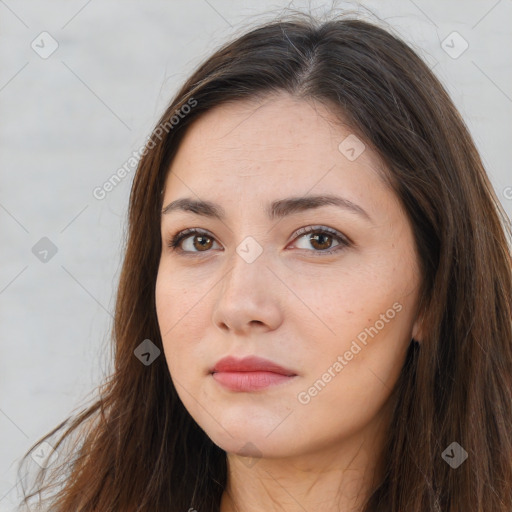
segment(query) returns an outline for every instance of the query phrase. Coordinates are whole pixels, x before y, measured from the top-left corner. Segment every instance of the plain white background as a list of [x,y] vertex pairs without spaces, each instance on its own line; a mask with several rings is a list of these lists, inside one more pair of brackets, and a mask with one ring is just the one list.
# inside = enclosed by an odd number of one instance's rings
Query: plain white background
[[[22,454],[37,440],[80,405],[110,369],[109,335],[125,232],[127,206],[133,171],[101,201],[93,197],[93,190],[105,182],[141,146],[170,99],[187,76],[213,49],[249,25],[271,19],[289,4],[283,1],[185,0],[174,1],[96,0],[49,1],[33,0],[0,0],[0,176],[0,241],[0,511],[13,511],[17,502],[16,467]],[[369,20],[373,13],[392,26],[420,53],[447,88],[473,134],[495,189],[510,217],[512,211],[511,134],[512,100],[511,33],[512,4],[510,0],[437,1],[415,0],[337,2],[337,9],[354,9]],[[46,236],[58,251],[43,263],[32,250]],[[330,2],[293,2],[289,6],[321,14],[330,8]]]

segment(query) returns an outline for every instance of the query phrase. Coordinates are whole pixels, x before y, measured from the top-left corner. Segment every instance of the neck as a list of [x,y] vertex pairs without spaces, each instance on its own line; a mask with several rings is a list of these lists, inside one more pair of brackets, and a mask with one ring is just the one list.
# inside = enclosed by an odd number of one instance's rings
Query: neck
[[383,464],[377,454],[381,453],[384,438],[372,432],[370,435],[344,441],[336,447],[328,446],[311,454],[303,454],[282,459],[261,458],[255,459],[228,453],[227,458],[228,475],[226,488],[221,499],[220,512],[278,512],[300,512],[318,510],[325,512],[360,512],[366,500],[383,476]]

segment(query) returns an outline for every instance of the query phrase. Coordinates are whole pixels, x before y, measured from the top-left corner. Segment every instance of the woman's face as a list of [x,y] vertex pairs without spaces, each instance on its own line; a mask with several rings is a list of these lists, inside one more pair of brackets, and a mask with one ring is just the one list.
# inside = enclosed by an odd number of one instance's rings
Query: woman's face
[[[192,417],[216,444],[228,452],[249,456],[284,457],[335,449],[364,434],[370,439],[383,429],[393,387],[398,378],[412,336],[418,337],[416,315],[420,276],[411,226],[396,197],[378,175],[378,157],[354,135],[334,124],[332,114],[323,106],[281,94],[256,102],[237,102],[208,111],[190,127],[174,159],[165,185],[163,205],[185,199],[199,204],[188,207],[184,201],[161,215],[162,250],[156,286],[157,315],[167,364],[179,396]],[[211,373],[217,362],[227,356],[264,358],[288,370],[285,375],[238,366]],[[197,229],[198,233],[187,233],[173,250],[168,244],[171,238],[185,229]],[[335,199],[324,202],[322,195]]]

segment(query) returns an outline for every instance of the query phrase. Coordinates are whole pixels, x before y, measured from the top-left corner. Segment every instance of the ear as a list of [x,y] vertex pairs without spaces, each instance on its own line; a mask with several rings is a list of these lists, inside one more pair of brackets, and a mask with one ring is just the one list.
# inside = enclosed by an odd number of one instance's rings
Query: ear
[[424,338],[425,333],[424,316],[424,312],[418,312],[416,319],[413,325],[412,334],[412,338],[421,344]]

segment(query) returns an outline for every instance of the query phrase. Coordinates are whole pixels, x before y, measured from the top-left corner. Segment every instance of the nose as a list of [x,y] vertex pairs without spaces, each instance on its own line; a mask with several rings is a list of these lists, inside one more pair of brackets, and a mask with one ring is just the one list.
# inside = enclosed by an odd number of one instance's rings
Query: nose
[[267,266],[268,262],[263,252],[255,261],[247,262],[234,250],[228,264],[228,269],[218,286],[212,316],[213,324],[223,331],[239,335],[245,335],[255,330],[259,332],[270,331],[278,328],[283,320],[281,304],[279,294],[279,282]]

